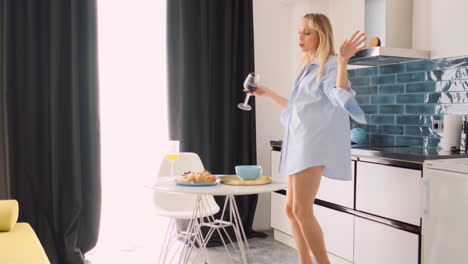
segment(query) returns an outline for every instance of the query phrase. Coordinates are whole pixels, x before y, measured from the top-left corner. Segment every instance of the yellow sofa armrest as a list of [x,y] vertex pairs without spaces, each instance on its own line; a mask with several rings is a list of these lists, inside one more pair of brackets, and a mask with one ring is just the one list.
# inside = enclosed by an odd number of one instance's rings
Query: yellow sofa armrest
[[11,232],[0,232],[0,263],[5,264],[51,264],[39,240],[34,231],[28,223],[17,223]]
[[15,200],[0,200],[0,232],[7,232],[11,231],[14,227],[18,219],[19,209],[18,202]]

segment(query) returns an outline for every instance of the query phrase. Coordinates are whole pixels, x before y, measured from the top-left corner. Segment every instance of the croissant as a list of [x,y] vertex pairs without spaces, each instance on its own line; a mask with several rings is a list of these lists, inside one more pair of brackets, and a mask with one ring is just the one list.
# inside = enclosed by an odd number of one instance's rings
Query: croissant
[[194,177],[195,177],[194,173],[193,173],[189,171],[190,172],[184,172],[186,173],[182,174],[183,178],[179,179],[179,182],[184,183],[188,183],[192,182]]
[[198,173],[193,177],[193,182],[196,183],[212,183],[216,181],[216,177],[209,172],[205,170]]

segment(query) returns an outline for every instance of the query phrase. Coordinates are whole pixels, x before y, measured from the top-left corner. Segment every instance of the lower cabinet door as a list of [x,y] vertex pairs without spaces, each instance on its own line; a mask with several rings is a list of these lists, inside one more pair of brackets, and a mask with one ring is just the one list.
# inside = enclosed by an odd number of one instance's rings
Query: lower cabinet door
[[292,236],[292,232],[288,217],[287,216],[285,211],[285,207],[286,197],[285,195],[274,192],[272,192],[271,195],[271,224],[272,228],[276,229],[291,236]]
[[317,205],[314,205],[314,211],[316,218],[322,229],[324,234],[325,244],[328,252],[350,261],[353,262],[353,243],[354,221],[354,216],[350,214],[338,211]]
[[386,225],[358,217],[355,217],[354,264],[361,264],[418,264],[418,248],[419,236],[415,234]]
[[[353,242],[354,220],[354,216],[346,213],[341,212],[317,205],[314,205],[314,213],[323,231],[327,250],[331,253],[352,262],[353,258]],[[293,237],[291,226],[288,218],[285,212],[286,195],[273,192],[271,196],[271,226],[275,229],[287,234]]]

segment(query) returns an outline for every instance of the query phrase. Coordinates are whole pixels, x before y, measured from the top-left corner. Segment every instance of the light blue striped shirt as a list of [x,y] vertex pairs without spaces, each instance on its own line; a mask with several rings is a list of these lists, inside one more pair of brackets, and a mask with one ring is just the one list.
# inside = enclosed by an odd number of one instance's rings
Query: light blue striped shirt
[[350,167],[351,151],[349,116],[360,123],[366,123],[364,113],[355,100],[355,91],[351,89],[347,91],[336,87],[337,67],[337,56],[332,56],[325,65],[321,80],[317,81],[319,65],[316,60],[310,65],[303,67],[296,78],[293,91],[286,107],[281,114],[281,121],[285,128],[283,139],[279,172],[288,175],[296,173],[313,166],[325,166],[323,175],[329,178],[341,180],[351,180],[351,171]]

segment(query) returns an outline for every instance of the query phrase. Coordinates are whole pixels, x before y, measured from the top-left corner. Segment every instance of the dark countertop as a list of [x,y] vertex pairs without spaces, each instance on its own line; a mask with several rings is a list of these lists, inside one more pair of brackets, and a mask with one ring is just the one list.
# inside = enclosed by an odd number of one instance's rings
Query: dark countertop
[[270,140],[270,146],[274,148],[275,147],[280,148],[277,150],[281,150],[282,142],[282,140]]
[[[457,158],[463,158],[468,157],[468,155],[464,152],[459,153],[443,152],[436,149],[431,149],[418,147],[404,146],[380,146],[358,145],[356,144],[351,146],[351,154],[358,160],[405,167],[420,169],[422,169],[422,163],[426,160]],[[281,141],[272,141],[270,141],[272,149],[279,151],[281,150]]]

